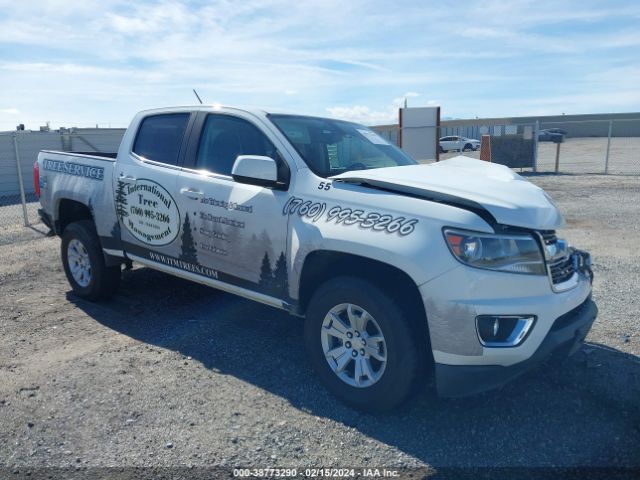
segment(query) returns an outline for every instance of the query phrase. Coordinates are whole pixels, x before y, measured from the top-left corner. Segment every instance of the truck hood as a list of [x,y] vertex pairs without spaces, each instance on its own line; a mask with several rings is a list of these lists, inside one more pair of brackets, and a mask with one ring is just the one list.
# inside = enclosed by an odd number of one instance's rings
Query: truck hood
[[505,166],[477,160],[464,156],[458,156],[444,161],[425,165],[416,165],[352,171],[332,177],[331,180],[352,183],[361,183],[373,187],[454,205],[474,211],[487,212],[500,224],[539,230],[549,230],[564,226],[564,221],[557,208],[548,195],[541,189]]

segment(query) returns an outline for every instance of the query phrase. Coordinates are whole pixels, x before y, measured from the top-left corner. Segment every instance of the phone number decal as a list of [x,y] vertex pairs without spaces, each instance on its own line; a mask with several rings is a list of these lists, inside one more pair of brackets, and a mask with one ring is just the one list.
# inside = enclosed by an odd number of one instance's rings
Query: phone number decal
[[296,214],[301,217],[309,219],[314,223],[324,217],[326,222],[332,222],[346,226],[357,226],[363,229],[370,229],[377,232],[396,233],[402,236],[407,236],[413,232],[419,219],[402,217],[394,217],[391,215],[374,212],[367,212],[361,209],[353,209],[337,205],[327,210],[327,204],[323,202],[317,202],[305,201],[301,198],[291,197],[284,206],[283,211],[283,215],[292,215]]

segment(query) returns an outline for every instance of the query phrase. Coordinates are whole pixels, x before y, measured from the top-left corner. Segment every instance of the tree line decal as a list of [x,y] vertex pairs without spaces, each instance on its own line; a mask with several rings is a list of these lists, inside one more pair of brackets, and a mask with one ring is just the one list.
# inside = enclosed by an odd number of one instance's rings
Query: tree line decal
[[267,252],[265,252],[261,264],[259,286],[263,293],[285,299],[288,298],[289,287],[288,282],[288,277],[284,252],[281,252],[278,258],[274,269],[271,268],[271,262]]
[[[228,264],[229,269],[238,269],[243,272],[239,275],[247,279],[253,276],[258,278],[256,289],[262,293],[284,299],[289,299],[289,289],[286,256],[281,251],[274,264],[272,259],[276,258],[271,239],[265,229],[259,235],[253,234],[245,240],[243,229],[231,226],[225,226],[206,221],[202,224],[208,229],[220,236],[215,241],[219,246],[227,251],[227,255],[217,257],[220,265]],[[197,249],[192,232],[192,230],[197,230],[187,214],[183,226],[183,232],[181,238],[181,250],[180,259],[198,264]]]
[[125,189],[126,183],[118,179],[118,185],[116,191],[115,204],[116,202],[116,213],[119,219],[124,220],[129,214],[127,207],[128,203]]
[[126,183],[118,179],[118,185],[117,185],[115,198],[116,212],[117,219],[111,231],[112,236],[115,238],[120,239],[121,233],[120,223],[119,223],[118,219],[124,222],[124,220],[129,214],[127,207],[128,205],[125,188],[126,188]]
[[184,261],[189,262],[194,264],[198,264],[197,251],[192,232],[191,224],[189,218],[189,213],[187,213],[183,225],[181,239],[181,252],[179,258]]

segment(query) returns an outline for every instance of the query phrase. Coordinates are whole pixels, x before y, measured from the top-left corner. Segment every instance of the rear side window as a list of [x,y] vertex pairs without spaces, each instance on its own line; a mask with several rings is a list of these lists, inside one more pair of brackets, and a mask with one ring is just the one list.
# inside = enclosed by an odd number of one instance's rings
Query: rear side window
[[176,114],[165,114],[146,117],[143,121],[139,129],[133,148],[133,152],[140,156],[150,160],[171,165],[177,165],[179,152],[187,125],[190,113],[178,113]]

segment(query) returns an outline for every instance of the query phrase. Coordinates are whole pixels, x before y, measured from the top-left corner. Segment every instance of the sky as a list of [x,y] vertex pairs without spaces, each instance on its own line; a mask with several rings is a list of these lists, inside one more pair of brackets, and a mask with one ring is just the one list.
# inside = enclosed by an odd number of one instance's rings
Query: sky
[[410,107],[441,105],[441,117],[462,118],[640,111],[640,1],[484,0],[478,1],[278,0],[140,1],[0,0],[0,130],[12,130],[19,122],[34,130],[49,121],[52,126],[126,127],[134,113],[142,109],[197,103],[192,91],[195,87],[204,102],[341,118],[372,125],[397,122],[398,108],[406,100]]

